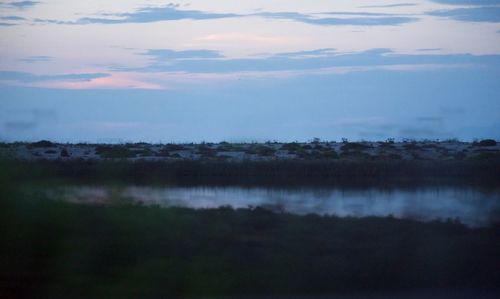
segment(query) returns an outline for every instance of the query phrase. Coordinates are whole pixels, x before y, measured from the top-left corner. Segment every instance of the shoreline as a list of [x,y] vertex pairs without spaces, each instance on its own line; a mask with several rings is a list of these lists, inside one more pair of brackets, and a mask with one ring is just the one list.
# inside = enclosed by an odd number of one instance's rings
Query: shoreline
[[72,160],[104,161],[109,160],[146,161],[156,162],[163,161],[211,161],[244,162],[295,161],[421,161],[439,161],[500,160],[500,144],[492,139],[488,139],[475,142],[447,141],[407,141],[397,142],[390,140],[386,141],[334,142],[321,141],[281,143],[277,142],[255,143],[230,143],[226,142],[214,143],[155,144],[143,143],[108,144],[70,144],[54,143],[46,140],[30,143],[23,142],[7,143],[0,143],[0,157],[29,161],[48,160],[52,161],[61,160],[65,161]]

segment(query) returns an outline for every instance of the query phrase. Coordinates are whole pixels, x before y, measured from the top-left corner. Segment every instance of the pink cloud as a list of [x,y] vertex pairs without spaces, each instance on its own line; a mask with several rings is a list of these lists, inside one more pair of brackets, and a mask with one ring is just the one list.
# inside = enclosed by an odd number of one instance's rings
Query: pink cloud
[[235,82],[240,80],[284,79],[305,76],[332,75],[338,75],[356,72],[366,72],[379,70],[412,72],[419,71],[429,71],[458,68],[468,68],[474,66],[466,64],[400,64],[398,65],[349,66],[330,67],[322,68],[294,70],[264,71],[245,71],[226,73],[200,73],[178,72],[154,72],[150,73],[132,72],[118,72],[112,73],[107,77],[101,77],[83,81],[81,80],[59,80],[28,82],[2,81],[4,84],[22,86],[63,89],[144,89],[157,90],[166,89],[189,88],[195,85],[209,85]]
[[127,73],[114,73],[107,77],[96,78],[86,81],[74,81],[70,80],[56,81],[48,81],[36,82],[29,84],[30,86],[46,88],[67,89],[165,89],[162,85],[146,81],[143,74]]

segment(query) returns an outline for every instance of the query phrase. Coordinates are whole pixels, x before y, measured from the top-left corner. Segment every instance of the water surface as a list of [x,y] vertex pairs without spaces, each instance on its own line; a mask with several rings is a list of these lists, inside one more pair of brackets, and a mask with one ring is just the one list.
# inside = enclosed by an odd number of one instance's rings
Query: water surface
[[75,202],[89,202],[106,203],[123,200],[138,202],[149,205],[154,204],[164,207],[215,208],[223,206],[230,206],[234,208],[244,208],[261,206],[275,211],[299,214],[315,214],[359,217],[370,216],[390,216],[427,221],[438,219],[449,219],[458,220],[467,225],[475,227],[486,226],[500,219],[500,190],[487,191],[472,187],[434,186],[430,187],[381,189],[377,188],[349,189],[334,187],[269,188],[259,187],[218,187],[208,186],[186,187],[166,187],[132,186],[123,187],[109,186],[66,186],[49,191],[52,197]]

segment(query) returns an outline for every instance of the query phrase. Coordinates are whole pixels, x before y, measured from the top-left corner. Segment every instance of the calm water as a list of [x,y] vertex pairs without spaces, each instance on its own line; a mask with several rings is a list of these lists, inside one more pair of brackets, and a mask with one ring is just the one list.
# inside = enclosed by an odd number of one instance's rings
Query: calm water
[[425,221],[437,219],[458,219],[463,223],[473,227],[484,226],[500,219],[500,190],[490,191],[469,187],[428,187],[408,189],[348,189],[317,187],[293,188],[197,187],[156,187],[132,186],[128,187],[94,186],[67,186],[49,191],[51,196],[70,201],[107,203],[116,200],[128,200],[145,204],[155,204],[165,207],[174,206],[196,208],[216,208],[222,206],[230,206],[236,208],[242,208],[259,206],[278,211],[285,211],[298,214],[331,214],[341,216],[385,216],[392,215],[399,218],[408,218]]

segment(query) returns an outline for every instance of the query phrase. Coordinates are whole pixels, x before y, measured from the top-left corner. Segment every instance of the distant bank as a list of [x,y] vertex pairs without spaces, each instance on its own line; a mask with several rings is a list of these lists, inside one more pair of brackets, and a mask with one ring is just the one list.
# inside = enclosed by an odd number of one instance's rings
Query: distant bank
[[183,160],[224,161],[236,162],[251,161],[300,160],[331,161],[335,160],[346,161],[376,161],[380,160],[435,161],[491,160],[500,158],[500,144],[492,138],[470,143],[453,140],[441,141],[411,141],[395,142],[391,140],[380,142],[363,141],[359,142],[332,142],[316,141],[305,143],[298,142],[286,143],[271,142],[261,143],[234,143],[222,142],[218,143],[162,144],[135,143],[115,144],[61,144],[43,140],[32,143],[0,143],[0,157],[6,157],[23,160],[108,160],[115,159],[134,161],[179,161]]
[[494,140],[489,139],[470,143],[455,141],[417,141],[395,142],[391,140],[383,142],[324,142],[318,141],[307,143],[243,143],[155,144],[140,143],[126,144],[59,144],[46,141],[31,143],[0,143],[0,153],[5,169],[10,169],[15,178],[60,178],[88,181],[117,180],[144,183],[156,182],[160,183],[257,184],[324,183],[362,183],[373,180],[417,183],[421,181],[429,182],[456,181],[464,183],[476,183],[497,184],[500,180],[500,145]]

